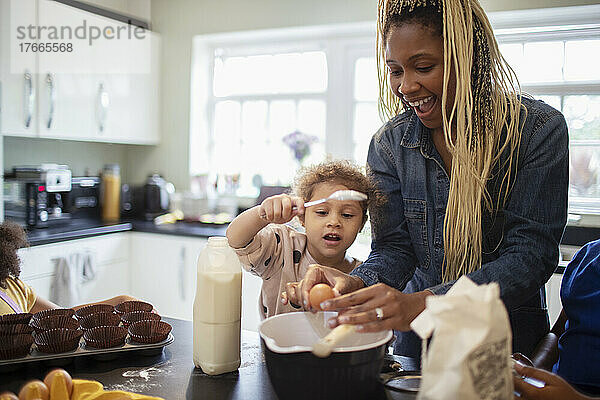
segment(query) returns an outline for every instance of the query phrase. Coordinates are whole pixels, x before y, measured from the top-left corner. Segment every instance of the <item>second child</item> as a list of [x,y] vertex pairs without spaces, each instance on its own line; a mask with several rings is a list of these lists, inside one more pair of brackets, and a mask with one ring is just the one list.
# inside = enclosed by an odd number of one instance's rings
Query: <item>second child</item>
[[[283,194],[267,198],[260,204],[242,213],[232,221],[227,230],[227,236],[230,246],[236,251],[244,269],[262,278],[261,300],[263,317],[294,311],[302,307],[279,299],[281,294],[286,291],[286,283],[300,281],[311,264],[326,265],[348,273],[362,262],[345,254],[367,221],[367,207],[381,201],[375,186],[356,166],[346,161],[330,161],[303,169],[297,177],[293,187],[293,195]],[[368,195],[366,201],[348,201],[332,200],[304,209],[305,202],[326,198],[338,190],[354,190]],[[304,234],[285,224],[297,216],[305,230]]]

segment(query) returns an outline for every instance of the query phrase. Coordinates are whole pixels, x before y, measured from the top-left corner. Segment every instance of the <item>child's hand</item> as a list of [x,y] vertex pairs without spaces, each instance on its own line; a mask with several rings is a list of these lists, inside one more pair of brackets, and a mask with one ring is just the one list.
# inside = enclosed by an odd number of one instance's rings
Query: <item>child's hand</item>
[[304,214],[304,202],[302,198],[283,194],[266,198],[261,204],[258,211],[261,218],[271,223],[282,224],[290,221],[295,216]]
[[[591,398],[578,392],[563,379],[557,375],[540,369],[525,366],[515,363],[514,368],[518,375],[513,377],[515,391],[519,393],[520,397],[515,396],[515,400],[519,399],[560,400],[564,399],[581,400],[592,400]],[[523,380],[526,377],[535,379],[544,383],[544,387],[537,387]]]

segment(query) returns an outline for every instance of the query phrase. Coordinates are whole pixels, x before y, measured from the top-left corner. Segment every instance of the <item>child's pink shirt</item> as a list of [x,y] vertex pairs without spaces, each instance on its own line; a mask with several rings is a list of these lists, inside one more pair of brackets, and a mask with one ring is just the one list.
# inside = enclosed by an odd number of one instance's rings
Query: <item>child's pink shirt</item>
[[[288,282],[298,282],[303,278],[310,264],[318,264],[308,251],[306,235],[286,225],[270,224],[258,232],[247,246],[235,250],[242,264],[243,268],[263,279],[261,294],[262,304],[261,314],[266,317],[299,310],[289,304],[283,305],[280,300],[280,295],[284,291]],[[347,256],[353,268],[361,264],[359,260]]]

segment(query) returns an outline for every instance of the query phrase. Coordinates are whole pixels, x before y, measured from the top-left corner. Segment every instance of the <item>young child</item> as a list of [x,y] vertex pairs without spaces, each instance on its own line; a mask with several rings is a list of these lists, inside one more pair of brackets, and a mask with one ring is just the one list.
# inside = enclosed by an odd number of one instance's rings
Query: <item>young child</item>
[[[28,246],[26,235],[22,227],[17,224],[10,222],[5,222],[0,225],[0,315],[16,313],[35,313],[46,309],[59,308],[59,306],[43,298],[37,296],[31,287],[19,279],[20,271],[20,260],[16,251],[20,248]],[[114,305],[130,300],[137,300],[134,298],[126,295],[122,295],[99,302]],[[77,309],[86,305],[80,305],[72,308]]]
[[[292,195],[285,194],[269,197],[259,205],[247,210],[234,219],[227,229],[227,236],[230,246],[236,251],[244,268],[263,279],[261,298],[263,317],[294,311],[300,307],[287,301],[279,302],[280,294],[285,291],[287,282],[300,282],[311,263],[333,267],[348,274],[361,262],[346,255],[346,251],[352,244],[367,220],[367,207],[381,201],[381,197],[372,182],[355,166],[347,161],[331,161],[302,169],[294,184]],[[336,191],[349,189],[366,194],[368,199],[364,201],[343,201],[335,200],[304,208],[305,202],[326,198]],[[306,233],[299,232],[285,224],[297,216]]]

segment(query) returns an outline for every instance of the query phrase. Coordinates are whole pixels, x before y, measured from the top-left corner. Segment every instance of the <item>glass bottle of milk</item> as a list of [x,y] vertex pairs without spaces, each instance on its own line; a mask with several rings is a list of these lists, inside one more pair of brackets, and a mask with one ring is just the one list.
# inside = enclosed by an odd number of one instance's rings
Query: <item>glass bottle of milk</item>
[[204,373],[211,375],[215,375],[237,370],[240,365],[241,293],[242,279],[241,266],[237,256],[229,246],[226,237],[209,237],[207,247],[202,250],[198,259],[197,276],[197,286],[194,306],[193,325],[194,329],[193,342],[193,358],[195,366],[201,368]]

